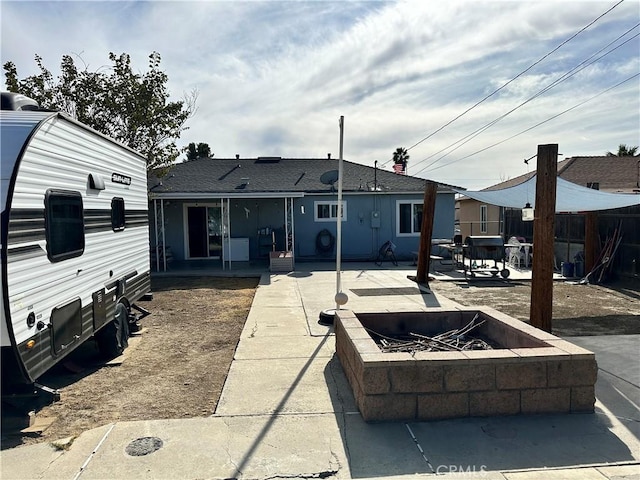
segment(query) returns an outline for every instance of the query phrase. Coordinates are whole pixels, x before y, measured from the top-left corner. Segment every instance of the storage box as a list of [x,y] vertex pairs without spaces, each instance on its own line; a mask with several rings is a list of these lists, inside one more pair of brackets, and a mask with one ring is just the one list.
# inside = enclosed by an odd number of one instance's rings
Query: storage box
[[293,256],[291,251],[271,251],[270,254],[270,272],[289,272],[294,270],[293,263]]

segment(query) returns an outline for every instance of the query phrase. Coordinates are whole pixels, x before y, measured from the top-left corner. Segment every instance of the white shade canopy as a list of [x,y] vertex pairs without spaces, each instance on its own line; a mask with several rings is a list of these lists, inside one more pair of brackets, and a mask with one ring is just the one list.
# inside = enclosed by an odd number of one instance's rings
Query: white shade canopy
[[[594,211],[614,209],[637,205],[640,205],[640,194],[608,193],[584,187],[558,177],[556,195],[556,213]],[[496,190],[470,191],[455,189],[460,194],[488,204],[505,207],[521,209],[529,202],[535,209],[536,185],[536,175],[524,182],[512,187]]]

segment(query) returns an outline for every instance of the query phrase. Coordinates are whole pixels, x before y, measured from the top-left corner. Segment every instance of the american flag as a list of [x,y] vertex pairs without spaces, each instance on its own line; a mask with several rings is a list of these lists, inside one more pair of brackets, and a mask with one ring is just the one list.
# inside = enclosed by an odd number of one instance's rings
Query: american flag
[[405,174],[405,170],[403,162],[399,164],[394,164],[393,167],[395,173],[400,174]]

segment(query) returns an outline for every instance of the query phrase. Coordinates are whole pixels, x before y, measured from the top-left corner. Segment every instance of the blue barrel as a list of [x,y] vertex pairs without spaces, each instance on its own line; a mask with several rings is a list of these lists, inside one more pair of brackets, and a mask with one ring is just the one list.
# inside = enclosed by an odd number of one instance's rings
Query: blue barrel
[[575,267],[574,272],[575,270],[575,276],[580,278],[584,277],[584,262],[582,261],[576,261],[575,263]]
[[574,264],[571,262],[562,262],[561,266],[562,270],[562,276],[565,277],[569,278],[574,276]]

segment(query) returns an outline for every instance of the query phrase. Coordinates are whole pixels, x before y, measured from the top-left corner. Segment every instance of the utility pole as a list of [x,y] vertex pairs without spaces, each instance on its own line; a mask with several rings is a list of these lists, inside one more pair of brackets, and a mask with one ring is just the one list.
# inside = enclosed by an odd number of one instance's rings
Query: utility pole
[[433,222],[435,210],[435,206],[438,184],[427,180],[425,183],[420,240],[418,256],[418,263],[416,277],[417,283],[427,284],[431,251],[431,239],[433,231]]
[[548,145],[539,145],[537,155],[536,190],[533,245],[534,251],[532,273],[532,288],[531,293],[530,316],[531,325],[548,332],[552,331],[553,281],[554,251],[555,217],[558,145],[553,143]]

